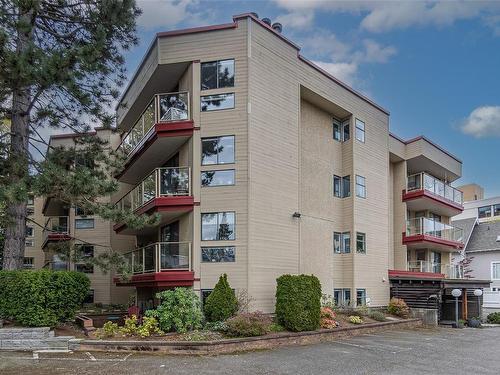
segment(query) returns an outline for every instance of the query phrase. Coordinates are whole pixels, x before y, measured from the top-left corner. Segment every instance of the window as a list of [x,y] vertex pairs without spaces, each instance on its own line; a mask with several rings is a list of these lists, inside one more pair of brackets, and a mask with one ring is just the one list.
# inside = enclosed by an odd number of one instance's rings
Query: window
[[493,206],[493,216],[500,216],[500,204],[497,204]]
[[94,269],[93,264],[90,264],[90,259],[94,257],[94,246],[90,245],[77,245],[74,250],[77,252],[76,257],[78,259],[78,263],[75,266],[75,270],[79,272],[88,273],[93,273]]
[[219,213],[205,213],[201,215],[202,225],[202,241],[219,240],[235,240],[235,212],[221,212]]
[[27,205],[34,205],[34,196],[30,195],[29,195],[27,199]]
[[336,306],[348,306],[350,303],[351,297],[351,293],[350,289],[334,289],[334,302]]
[[201,64],[201,90],[205,90],[221,88],[228,87],[234,87],[234,59],[230,59],[228,60],[222,60],[218,61],[206,62]]
[[342,179],[342,198],[350,197],[350,176],[344,176]]
[[202,139],[202,159],[201,161],[202,165],[230,164],[235,162],[234,154],[235,154],[234,150],[235,136],[221,136],[223,137],[206,138]]
[[355,135],[357,140],[364,143],[365,141],[365,123],[362,121],[358,119],[356,119],[355,122],[355,127],[356,127],[355,131]]
[[365,233],[357,232],[356,235],[356,252],[365,254],[366,252],[366,235]]
[[224,262],[235,262],[235,247],[201,247],[202,262],[211,262],[215,263]]
[[93,289],[90,289],[86,297],[83,302],[84,303],[90,304],[94,303],[94,294],[95,294]]
[[34,227],[30,226],[26,226],[26,237],[34,237]]
[[356,305],[358,306],[362,306],[366,305],[366,290],[364,289],[356,289]]
[[342,194],[341,190],[341,181],[342,181],[341,177],[334,175],[333,180],[333,184],[334,196],[340,198]]
[[347,119],[343,121],[342,122],[337,119],[334,118],[332,123],[333,129],[333,139],[338,141],[341,142],[345,142],[349,140],[350,138],[349,123],[349,119]]
[[205,171],[201,173],[201,184],[203,187],[218,186],[225,186],[234,185],[235,175],[235,170],[218,170],[214,171]]
[[89,216],[93,215],[93,212],[90,210],[82,208],[84,207],[79,206],[75,206],[75,215],[78,216]]
[[32,239],[26,239],[25,242],[25,247],[34,247],[34,240]]
[[75,219],[75,229],[90,229],[94,228],[94,219],[86,219],[78,218],[80,219]]
[[498,262],[492,262],[492,267],[491,265],[492,273],[492,280],[500,280],[500,261]]
[[27,216],[33,215],[34,213],[34,207],[27,207]]
[[350,232],[346,232],[342,233],[338,232],[334,232],[334,252],[337,253],[350,253]]
[[363,176],[356,175],[356,195],[357,197],[366,198],[366,186],[365,177],[361,177]]
[[201,97],[201,111],[204,112],[210,111],[230,109],[234,108],[234,93],[227,93],[225,94],[209,95]]
[[479,207],[478,210],[478,216],[479,218],[483,218],[490,217],[491,215],[491,206],[485,206],[483,207]]
[[33,269],[34,267],[34,257],[24,257],[23,264],[23,268],[26,269]]

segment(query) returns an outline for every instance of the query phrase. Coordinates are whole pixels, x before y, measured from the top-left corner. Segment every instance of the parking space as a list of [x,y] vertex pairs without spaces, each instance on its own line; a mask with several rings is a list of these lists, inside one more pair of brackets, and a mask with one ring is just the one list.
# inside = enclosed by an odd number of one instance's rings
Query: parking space
[[444,329],[418,329],[416,330],[390,331],[378,334],[360,336],[345,340],[308,346],[292,347],[233,355],[211,356],[167,356],[158,354],[85,352],[67,353],[38,353],[37,358],[31,353],[0,353],[0,374],[10,374],[30,373],[35,374],[92,374],[98,372],[106,375],[119,374],[239,374],[430,374],[500,374],[500,363],[497,358],[500,351],[500,329],[466,329],[462,330]]

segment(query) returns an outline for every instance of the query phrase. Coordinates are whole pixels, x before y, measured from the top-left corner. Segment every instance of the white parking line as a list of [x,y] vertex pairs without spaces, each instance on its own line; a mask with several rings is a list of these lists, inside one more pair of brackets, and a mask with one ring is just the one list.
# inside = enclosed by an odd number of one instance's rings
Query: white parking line
[[96,358],[89,352],[84,353],[89,357],[91,361],[96,361]]

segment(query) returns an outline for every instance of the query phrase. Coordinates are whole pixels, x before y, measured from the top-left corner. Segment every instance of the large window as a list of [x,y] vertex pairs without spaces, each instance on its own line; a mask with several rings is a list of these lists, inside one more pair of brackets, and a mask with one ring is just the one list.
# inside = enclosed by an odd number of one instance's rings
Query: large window
[[23,268],[26,269],[33,269],[34,267],[34,257],[24,257],[23,262]]
[[350,289],[334,289],[334,302],[336,306],[348,306],[350,305],[351,297],[351,293]]
[[93,229],[94,227],[94,220],[93,218],[89,219],[85,219],[79,218],[77,219],[75,219],[75,229]]
[[366,184],[365,177],[357,175],[355,180],[356,184],[356,195],[357,197],[366,198]]
[[218,137],[206,138],[202,139],[202,165],[206,165],[227,164],[234,163],[235,159],[234,155],[235,153],[234,146],[235,140],[235,136],[224,136]]
[[218,213],[204,213],[201,215],[202,225],[202,241],[219,240],[235,240],[235,212],[220,212]]
[[234,108],[234,93],[224,93],[226,94],[209,95],[201,97],[201,111],[203,112],[221,110],[230,109]]
[[491,207],[492,206],[486,206],[482,207],[479,207],[478,210],[478,216],[479,218],[483,218],[490,217],[492,212]]
[[334,232],[334,252],[337,253],[350,253],[350,232],[344,232],[342,233],[338,232]]
[[500,280],[500,261],[496,261],[498,262],[492,262],[491,268],[492,280]]
[[205,62],[201,64],[201,89],[205,90],[229,87],[234,87],[234,59],[230,59],[226,60],[222,60],[209,62]]
[[343,198],[350,197],[350,176],[344,176],[342,179],[342,196]]
[[82,208],[84,207],[79,206],[75,206],[75,215],[78,216],[89,216],[93,215],[93,212],[90,210]]
[[359,253],[366,253],[366,235],[365,233],[357,232],[356,235],[356,252]]
[[201,247],[202,262],[209,262],[213,263],[224,262],[235,262],[235,247]]
[[358,119],[356,119],[355,122],[355,135],[357,140],[364,143],[365,141],[365,123],[362,121]]
[[497,204],[493,206],[493,216],[500,216],[500,204]]
[[345,142],[349,140],[350,138],[350,120],[348,119],[341,121],[337,119],[333,119],[333,139],[338,141],[341,142]]
[[30,226],[26,226],[26,237],[34,237],[34,227]]
[[235,175],[235,170],[216,170],[212,171],[205,171],[201,173],[201,184],[203,187],[220,186],[227,186],[234,185]]
[[79,272],[88,273],[94,273],[94,268],[92,263],[91,265],[91,260],[94,256],[94,246],[90,245],[77,245],[75,251],[77,252],[76,256],[79,262],[75,266],[75,270]]
[[362,306],[366,305],[366,289],[356,289],[356,305],[358,306]]
[[334,197],[345,198],[350,196],[350,176],[338,177],[340,176],[334,175],[333,178],[333,187]]

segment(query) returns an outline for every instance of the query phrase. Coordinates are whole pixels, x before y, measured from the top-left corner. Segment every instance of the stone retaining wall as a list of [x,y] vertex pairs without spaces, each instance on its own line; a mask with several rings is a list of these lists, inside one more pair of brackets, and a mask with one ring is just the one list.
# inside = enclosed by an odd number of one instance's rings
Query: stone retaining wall
[[195,342],[179,341],[152,341],[84,340],[70,340],[69,346],[71,350],[92,351],[139,351],[158,352],[172,354],[196,354],[200,355],[207,354],[220,354],[254,350],[270,349],[283,346],[298,345],[304,345],[336,340],[353,336],[395,329],[405,329],[418,327],[422,325],[420,318],[406,320],[374,323],[355,326],[338,328],[330,330],[324,330],[294,333],[289,332],[272,334],[260,337],[238,338],[213,341],[199,341]]

